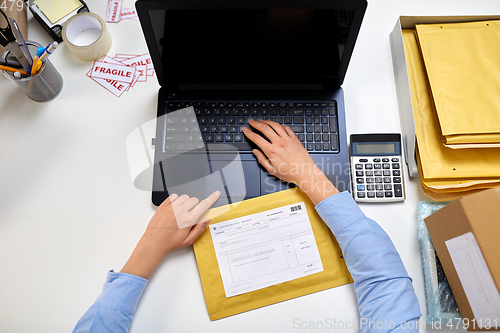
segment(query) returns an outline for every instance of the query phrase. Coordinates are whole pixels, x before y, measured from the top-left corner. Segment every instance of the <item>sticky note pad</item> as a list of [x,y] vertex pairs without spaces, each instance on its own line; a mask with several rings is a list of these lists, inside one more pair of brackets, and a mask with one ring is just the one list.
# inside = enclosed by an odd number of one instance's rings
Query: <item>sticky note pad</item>
[[43,0],[36,0],[36,5],[40,10],[50,21],[53,24],[60,20],[75,10],[82,6],[81,2],[77,0],[49,0],[51,1]]

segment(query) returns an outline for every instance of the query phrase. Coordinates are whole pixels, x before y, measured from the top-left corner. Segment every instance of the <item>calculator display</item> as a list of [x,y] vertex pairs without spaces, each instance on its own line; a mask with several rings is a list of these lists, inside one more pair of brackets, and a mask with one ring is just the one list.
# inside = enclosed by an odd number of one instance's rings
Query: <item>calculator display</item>
[[368,154],[366,153],[373,154],[391,154],[396,153],[396,148],[394,143],[373,143],[365,144],[357,143],[356,145],[356,149],[358,154]]

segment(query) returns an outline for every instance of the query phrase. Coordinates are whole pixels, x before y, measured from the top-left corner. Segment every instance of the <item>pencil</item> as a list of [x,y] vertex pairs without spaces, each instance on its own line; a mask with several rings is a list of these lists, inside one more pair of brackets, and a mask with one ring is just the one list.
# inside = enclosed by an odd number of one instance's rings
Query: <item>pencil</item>
[[24,75],[27,75],[27,72],[16,68],[7,67],[7,66],[0,65],[0,69],[3,70],[13,72],[19,72]]
[[37,54],[34,58],[32,66],[30,76],[31,74],[31,76],[35,74],[36,72],[37,62],[38,64],[39,58]]

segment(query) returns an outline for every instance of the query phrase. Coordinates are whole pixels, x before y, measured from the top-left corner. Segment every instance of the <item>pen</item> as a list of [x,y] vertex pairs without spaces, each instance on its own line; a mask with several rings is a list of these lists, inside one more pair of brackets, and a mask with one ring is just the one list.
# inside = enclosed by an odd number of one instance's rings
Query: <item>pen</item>
[[59,42],[55,41],[53,43],[49,44],[45,50],[45,51],[40,58],[40,60],[43,62],[57,47]]
[[1,65],[0,64],[0,69],[3,70],[13,72],[19,72],[24,75],[27,75],[27,72],[19,69],[5,66]]

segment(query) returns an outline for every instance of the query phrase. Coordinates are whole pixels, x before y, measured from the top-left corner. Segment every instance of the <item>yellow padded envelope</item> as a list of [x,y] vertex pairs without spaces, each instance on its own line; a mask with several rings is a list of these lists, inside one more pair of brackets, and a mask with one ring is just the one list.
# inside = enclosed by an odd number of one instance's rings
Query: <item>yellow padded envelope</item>
[[500,134],[468,134],[452,135],[448,135],[444,137],[444,142],[445,146],[451,148],[455,149],[460,148],[491,148],[500,147]]
[[500,148],[488,148],[454,149],[446,148],[441,142],[441,132],[433,101],[429,89],[428,79],[415,35],[414,30],[410,29],[403,29],[403,36],[405,53],[410,83],[411,94],[415,123],[418,150],[421,164],[422,182],[434,180],[455,180],[462,181],[483,179],[487,180],[496,179],[500,180]]
[[434,200],[439,201],[448,201],[476,193],[484,189],[500,185],[500,180],[478,180],[480,181],[463,179],[457,180],[425,180],[422,173],[422,169],[420,157],[417,148],[416,154],[421,186],[422,186],[423,192]]
[[[500,21],[477,22],[417,25],[416,29],[437,113],[442,134],[447,140],[447,144],[460,143],[500,143]],[[469,135],[463,138],[459,135]]]
[[305,295],[353,282],[345,264],[339,245],[330,230],[317,213],[314,206],[305,193],[296,188],[244,201],[234,206],[230,205],[216,208],[209,210],[203,218],[211,218],[213,224],[295,203],[304,202],[306,207],[323,265],[324,271],[301,278],[240,295],[226,298],[210,232],[208,228],[193,244],[204,292],[207,307],[210,319],[215,320]]

